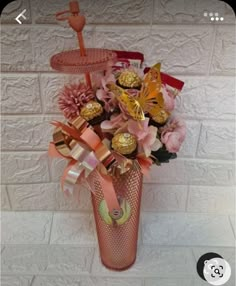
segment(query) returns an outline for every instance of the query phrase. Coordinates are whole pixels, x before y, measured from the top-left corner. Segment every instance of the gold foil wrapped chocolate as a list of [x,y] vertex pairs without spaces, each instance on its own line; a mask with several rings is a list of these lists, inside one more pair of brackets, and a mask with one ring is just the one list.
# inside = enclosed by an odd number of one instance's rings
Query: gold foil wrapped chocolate
[[167,120],[169,116],[169,113],[164,110],[160,110],[156,115],[151,118],[157,123],[160,124],[164,124]]
[[135,136],[132,135],[132,134],[125,132],[127,133],[120,133],[115,135],[112,140],[112,148],[117,152],[123,155],[127,155],[130,154],[135,151],[135,150],[137,146],[137,142]]
[[81,110],[79,115],[87,121],[94,119],[96,117],[100,116],[103,112],[103,108],[101,104],[95,101],[89,101]]
[[142,82],[141,78],[140,78],[136,72],[128,70],[125,70],[119,75],[118,80],[119,85],[123,86],[121,87],[132,88],[139,88],[141,86]]

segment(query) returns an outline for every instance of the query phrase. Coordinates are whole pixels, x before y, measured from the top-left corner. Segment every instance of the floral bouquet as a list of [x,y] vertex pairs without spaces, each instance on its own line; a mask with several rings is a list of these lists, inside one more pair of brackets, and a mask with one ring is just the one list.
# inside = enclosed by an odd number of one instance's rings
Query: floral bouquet
[[[162,81],[160,70],[160,63],[154,66],[145,74],[133,67],[113,72],[109,67],[103,76],[95,78],[95,85],[94,89],[90,88],[81,82],[77,84],[68,85],[60,92],[58,101],[60,109],[67,120],[72,120],[79,115],[87,121],[90,125],[94,127],[101,139],[105,138],[111,141],[109,148],[115,152],[132,159],[142,158],[148,162],[159,165],[177,157],[176,153],[178,152],[185,137],[186,130],[184,121],[177,116],[171,116],[175,106],[175,101],[178,90],[174,90],[169,87],[167,83]],[[182,90],[183,84],[179,80],[179,84]]]
[[[59,92],[58,99],[59,108],[65,116],[66,122],[52,121],[55,128],[52,141],[49,146],[49,155],[53,157],[60,157],[69,161],[61,177],[62,188],[65,194],[78,197],[80,190],[74,186],[86,186],[91,192],[92,203],[96,226],[101,259],[106,267],[116,270],[125,270],[134,263],[136,256],[143,175],[147,175],[152,164],[159,165],[176,157],[185,136],[185,124],[180,118],[172,116],[175,105],[175,98],[183,86],[183,82],[161,72],[161,67],[159,63],[144,72],[129,66],[129,62],[124,56],[126,52],[112,51],[101,49],[85,49],[82,33],[86,18],[80,14],[79,6],[76,0],[69,3],[70,10],[61,11],[56,14],[57,20],[62,21],[67,20],[72,29],[76,31],[80,49],[64,52],[54,55],[51,59],[51,67],[59,71],[85,74],[85,82],[77,82],[66,86]],[[105,71],[101,75],[96,75],[92,82],[90,72]],[[113,66],[116,58],[120,58],[120,65]],[[139,53],[139,60],[143,60],[143,54]],[[136,59],[132,58],[134,64]]]
[[186,129],[184,121],[177,117],[172,115],[175,105],[176,97],[183,86],[182,82],[160,71],[161,65],[158,63],[152,67],[144,74],[142,70],[131,67],[114,69],[111,63],[104,73],[94,77],[92,88],[83,82],[67,85],[59,92],[58,99],[59,107],[68,123],[52,122],[56,127],[53,136],[54,142],[51,142],[49,150],[51,156],[63,157],[70,161],[62,176],[62,188],[67,195],[78,195],[78,189],[74,188],[75,185],[86,185],[92,193],[92,200],[102,261],[107,267],[117,270],[127,269],[135,260],[137,244],[138,227],[143,175],[147,175],[152,164],[159,165],[177,157],[177,153],[185,137]]

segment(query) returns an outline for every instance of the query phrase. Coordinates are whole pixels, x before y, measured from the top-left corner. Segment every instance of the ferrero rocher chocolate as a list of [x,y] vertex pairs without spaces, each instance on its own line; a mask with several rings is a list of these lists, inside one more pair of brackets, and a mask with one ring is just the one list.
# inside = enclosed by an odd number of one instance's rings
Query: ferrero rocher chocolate
[[116,134],[112,139],[112,148],[116,151],[123,155],[127,155],[130,154],[136,150],[137,144],[136,137],[129,133],[118,133],[120,134]]
[[152,117],[153,121],[159,124],[164,124],[167,120],[169,116],[169,113],[164,110],[161,110],[158,114]]
[[118,79],[118,84],[123,87],[126,88],[140,88],[141,84],[142,84],[142,80],[141,79],[136,72],[128,70],[124,70],[119,76]]
[[96,117],[100,116],[103,112],[103,108],[102,108],[101,104],[95,101],[89,101],[85,106],[81,108],[80,115],[83,118],[87,121],[89,121],[95,118]]

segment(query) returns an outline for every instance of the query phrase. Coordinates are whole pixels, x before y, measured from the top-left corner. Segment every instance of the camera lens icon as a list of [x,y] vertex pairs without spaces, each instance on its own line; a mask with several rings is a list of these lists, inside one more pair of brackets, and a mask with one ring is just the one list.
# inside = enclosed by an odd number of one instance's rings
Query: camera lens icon
[[231,269],[230,265],[223,257],[216,253],[206,253],[200,257],[197,263],[197,271],[200,277],[208,283],[208,284],[213,285],[225,285],[229,280],[231,276]]
[[206,280],[209,284],[214,285],[224,285],[229,279],[231,275],[231,268],[229,264],[226,260],[219,258],[212,258],[214,259],[207,260],[206,259],[203,273]]

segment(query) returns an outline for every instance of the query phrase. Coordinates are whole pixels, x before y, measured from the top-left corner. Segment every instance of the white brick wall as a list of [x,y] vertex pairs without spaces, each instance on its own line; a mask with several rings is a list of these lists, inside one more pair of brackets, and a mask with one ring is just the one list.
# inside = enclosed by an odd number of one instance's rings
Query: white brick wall
[[39,213],[33,213],[29,216],[27,212],[18,213],[16,212],[2,212],[2,243],[13,244],[17,243],[22,244],[47,244],[49,240],[50,228],[51,228],[52,214],[47,212]]
[[[1,84],[2,106],[2,112],[6,114],[20,114],[41,113],[42,109],[39,88],[39,79],[37,73],[33,74],[27,74],[21,73],[13,74],[15,73],[5,74],[3,73],[1,76]],[[4,61],[4,57],[3,55],[2,61]]]
[[[155,285],[157,276],[159,285],[166,286],[201,285],[195,270],[195,261],[207,245],[218,247],[215,251],[221,251],[232,261],[227,252],[233,244],[235,232],[234,220],[235,206],[235,172],[234,168],[235,150],[235,47],[235,21],[232,10],[223,1],[211,0],[140,0],[130,1],[80,0],[80,7],[86,16],[87,24],[84,34],[86,47],[102,47],[118,49],[136,50],[145,53],[145,66],[161,61],[163,70],[185,81],[185,85],[177,104],[177,112],[187,120],[187,137],[177,159],[161,166],[153,168],[149,179],[145,178],[142,206],[142,220],[138,258],[134,268],[121,274],[111,273],[100,265],[98,253],[93,251],[97,241],[91,213],[92,208],[88,191],[82,189],[79,204],[72,199],[65,199],[60,189],[59,182],[65,163],[61,159],[52,160],[47,157],[46,152],[52,129],[49,123],[52,118],[61,119],[57,104],[57,92],[64,84],[78,80],[80,76],[59,74],[52,71],[49,64],[50,57],[59,51],[75,48],[77,44],[75,35],[65,23],[56,23],[54,13],[67,8],[68,1],[28,0],[12,2],[4,11],[2,19],[1,56],[2,72],[1,92],[2,96],[2,170],[1,203],[2,210],[6,211],[3,215],[3,242],[7,246],[3,249],[2,270],[4,275],[2,281],[4,286],[17,285],[30,286],[73,285],[90,286],[96,285],[115,286],[150,286]],[[218,12],[225,18],[223,22],[213,23],[202,13],[206,11]],[[21,27],[13,20],[23,8],[27,9],[27,20]],[[224,228],[224,236],[217,236],[218,227]],[[203,247],[193,251],[191,247],[197,245]]]

